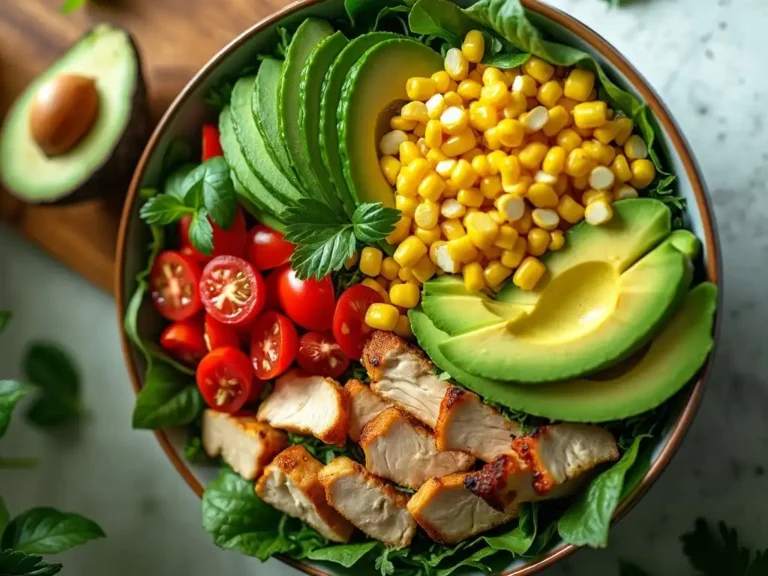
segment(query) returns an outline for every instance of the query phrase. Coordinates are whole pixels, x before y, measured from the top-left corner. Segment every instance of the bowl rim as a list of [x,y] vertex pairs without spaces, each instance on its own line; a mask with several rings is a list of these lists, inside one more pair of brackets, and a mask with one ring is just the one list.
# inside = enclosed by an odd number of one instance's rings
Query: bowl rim
[[[707,254],[706,275],[708,280],[718,284],[718,309],[722,307],[721,265],[720,250],[711,203],[699,168],[683,135],[660,98],[638,71],[627,61],[621,53],[596,32],[570,15],[538,0],[520,0],[525,8],[558,24],[588,44],[625,77],[649,107],[669,138],[691,184],[698,211],[702,221]],[[123,353],[133,388],[136,394],[141,390],[141,379],[132,356],[132,345],[122,327],[127,299],[123,289],[126,259],[126,241],[129,223],[148,161],[170,122],[198,86],[221,62],[245,43],[255,34],[297,11],[330,0],[297,0],[247,28],[212,57],[192,78],[173,101],[159,122],[147,144],[138,163],[125,200],[119,228],[115,274],[115,296]],[[612,519],[612,525],[622,518],[646,493],[667,466],[681,444],[701,403],[704,390],[705,379],[709,372],[719,338],[721,314],[717,314],[714,329],[714,346],[706,365],[700,370],[698,380],[690,389],[689,396],[672,429],[669,437],[640,483],[627,496],[617,508]],[[577,549],[574,545],[563,543],[548,553],[523,566],[503,572],[498,576],[528,576],[540,571],[573,553]],[[177,471],[196,494],[201,498],[205,490],[173,447],[165,430],[154,430],[155,435],[163,450]],[[314,576],[332,576],[326,572],[304,562],[278,555],[281,561],[307,574]]]

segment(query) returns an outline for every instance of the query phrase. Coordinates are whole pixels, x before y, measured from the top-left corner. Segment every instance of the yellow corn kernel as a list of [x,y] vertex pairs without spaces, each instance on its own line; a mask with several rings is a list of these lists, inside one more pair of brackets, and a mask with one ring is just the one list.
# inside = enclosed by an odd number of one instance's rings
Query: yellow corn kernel
[[491,175],[499,174],[501,169],[504,165],[505,160],[507,157],[507,153],[501,150],[491,151],[487,156],[488,160],[491,170]]
[[394,130],[399,130],[407,132],[411,131],[417,126],[417,122],[410,120],[406,120],[398,115],[391,118],[390,123],[390,127]]
[[587,206],[592,203],[599,200],[608,203],[612,203],[613,199],[612,193],[606,190],[601,190],[589,189],[583,193],[581,200],[583,205]]
[[400,269],[400,265],[391,257],[387,257],[382,260],[380,274],[386,279],[390,281],[395,280],[397,276]]
[[488,66],[482,73],[482,82],[484,86],[489,86],[496,83],[501,83],[509,87],[509,83],[508,79],[503,72],[499,69],[492,66]]
[[520,234],[509,224],[500,224],[498,234],[495,240],[494,245],[504,250],[512,250],[514,247]]
[[447,72],[443,70],[432,74],[431,78],[435,83],[436,91],[441,94],[445,93],[448,89],[449,84],[451,79]]
[[599,144],[597,160],[600,165],[605,166],[610,166],[616,155],[616,149],[609,145],[603,144],[596,140],[592,141]]
[[[519,182],[521,174],[520,161],[515,156],[506,156],[502,159],[499,159],[498,164],[499,172],[501,176],[501,181],[503,190],[508,193],[513,193],[512,189]],[[523,196],[523,194],[519,194],[519,196]]]
[[492,170],[493,170],[487,155],[481,154],[472,159],[471,164],[473,169],[478,176],[482,178],[487,177],[492,175]]
[[548,118],[547,122],[542,130],[545,135],[550,138],[554,137],[571,124],[571,116],[561,105],[557,105],[548,110]]
[[478,292],[483,289],[485,283],[482,266],[477,262],[472,262],[465,265],[462,271],[465,287],[467,291],[473,293]]
[[441,239],[441,230],[438,226],[428,229],[423,228],[416,226],[414,228],[413,234],[427,246],[428,246]]
[[572,187],[576,190],[583,191],[589,188],[589,174],[582,175],[584,176],[573,177],[571,181]]
[[491,288],[496,288],[512,274],[512,269],[504,265],[497,259],[494,259],[488,263],[488,264],[483,271],[483,274],[486,285]]
[[458,82],[452,79],[451,79],[449,83],[447,95],[448,92],[452,92],[456,93],[458,86]]
[[614,120],[617,130],[614,140],[618,146],[623,146],[632,134],[634,127],[633,119],[626,117],[621,117]]
[[497,209],[504,219],[510,222],[515,222],[523,218],[526,211],[526,206],[524,201],[521,197],[514,194],[505,194],[496,199],[495,204]]
[[402,338],[409,339],[413,338],[413,333],[410,326],[410,321],[407,315],[400,315],[398,318],[397,323],[394,329],[395,334],[396,334]]
[[502,176],[502,184],[505,192],[510,195],[520,198],[527,196],[529,187],[533,183],[533,179],[527,174],[522,174],[515,183],[508,185]]
[[374,290],[381,296],[383,301],[387,304],[389,304],[389,296],[387,291],[382,284],[381,284],[376,280],[372,278],[366,278],[360,283]]
[[444,104],[446,108],[450,106],[454,106],[459,107],[463,106],[463,100],[459,94],[453,91],[448,91],[444,96]]
[[563,97],[558,101],[557,105],[561,106],[571,115],[574,108],[578,103],[577,101],[564,97]]
[[511,249],[502,251],[500,260],[503,265],[511,269],[516,268],[524,258],[527,251],[527,243],[525,238],[519,237],[515,240],[514,246]]
[[532,211],[532,219],[535,225],[547,231],[551,231],[557,228],[561,222],[558,213],[552,209],[545,209],[537,208]]
[[[430,150],[429,146],[426,143],[423,137],[421,137],[416,143],[417,147],[419,151],[422,156],[426,156],[426,155]],[[424,125],[419,123],[419,127],[424,127]]]
[[476,137],[475,136],[471,129],[467,128],[462,132],[451,137],[446,140],[441,147],[441,151],[449,157],[456,157],[467,152],[475,147],[477,143]]
[[410,268],[422,257],[427,253],[427,247],[420,239],[415,236],[409,236],[400,243],[393,256],[399,265],[404,268]]
[[599,141],[595,140],[583,140],[582,146],[588,157],[596,161],[600,158],[601,154],[601,149],[602,145]]
[[482,84],[470,78],[466,78],[460,82],[457,89],[457,93],[466,101],[479,100],[482,88]]
[[564,173],[558,174],[557,180],[553,186],[559,198],[561,197],[569,192],[571,186],[569,177]]
[[534,227],[527,233],[527,252],[532,256],[539,256],[543,254],[547,251],[551,239],[550,232],[538,227]]
[[416,307],[420,300],[420,289],[416,284],[410,283],[403,283],[391,287],[389,293],[390,300],[393,305],[408,309]]
[[372,303],[368,308],[366,312],[365,319],[366,324],[372,328],[380,330],[390,331],[394,330],[397,324],[399,316],[399,312],[396,307],[390,304],[376,303]]
[[411,268],[401,268],[398,273],[398,279],[405,283],[405,282],[409,282],[418,285],[418,281],[413,274]]
[[610,168],[618,182],[623,183],[628,182],[632,177],[632,173],[626,157],[622,154],[617,154],[610,166]]
[[440,226],[443,236],[449,241],[458,239],[466,235],[466,231],[462,223],[457,219],[448,219],[441,223]]
[[517,220],[512,222],[511,225],[517,230],[519,234],[527,234],[533,226],[532,219],[532,212],[530,207],[526,206],[522,217]]
[[479,131],[483,132],[497,125],[499,120],[499,115],[497,110],[495,107],[479,102],[472,102],[469,109],[469,123],[471,127]]
[[626,184],[622,184],[618,183],[613,192],[613,197],[615,201],[637,198],[639,196],[637,190],[631,186]]
[[429,162],[431,166],[436,167],[440,163],[447,160],[451,160],[439,149],[432,149],[427,153],[426,157]]
[[569,153],[582,145],[582,138],[578,133],[571,129],[563,129],[557,136],[557,144]]
[[503,192],[501,176],[488,176],[481,179],[480,184],[480,190],[484,198],[493,200]]
[[501,257],[502,249],[494,245],[486,249],[481,251],[482,256],[486,263],[493,260],[497,260]]
[[656,175],[656,171],[652,162],[648,159],[641,158],[632,161],[631,166],[632,177],[630,182],[633,187],[637,189],[643,189],[650,185]]
[[415,159],[423,157],[416,143],[408,141],[401,143],[399,150],[399,155],[400,161],[403,166],[407,166]]
[[427,108],[425,102],[414,101],[416,102],[410,102],[404,105],[401,110],[401,115],[404,120],[426,123],[429,119]]
[[382,154],[387,155],[391,155],[393,156],[399,153],[399,148],[400,144],[408,140],[408,136],[403,130],[394,130],[387,133],[380,139],[379,147]]
[[565,173],[572,177],[587,176],[597,162],[591,158],[590,158],[584,148],[576,148],[569,153],[566,162]]
[[431,244],[429,251],[429,258],[436,266],[438,270],[450,273],[455,273],[459,272],[461,268],[461,264],[452,260],[447,251],[447,242],[441,240]]
[[418,77],[408,78],[406,85],[406,92],[409,99],[419,101],[426,101],[437,93],[437,88],[436,82],[431,78]]
[[382,251],[376,248],[370,247],[365,247],[362,251],[360,259],[359,268],[362,273],[368,276],[375,277],[380,275],[383,256]]
[[551,64],[537,57],[533,56],[522,66],[524,72],[541,84],[548,82],[553,76],[555,72],[555,68]]
[[504,224],[507,220],[505,216],[500,212],[496,209],[494,210],[489,210],[486,212],[493,221],[500,225]]
[[548,250],[552,251],[556,251],[562,249],[565,243],[565,238],[563,230],[553,230],[550,234],[551,238]]
[[467,77],[467,79],[474,81],[478,83],[482,86],[482,73],[477,70],[477,68],[475,68],[470,71]]
[[469,70],[469,62],[460,49],[452,48],[447,51],[444,62],[444,68],[453,81],[459,82],[467,77]]
[[[535,131],[532,133],[528,126],[531,124],[527,123],[529,118],[531,117],[529,112],[529,116],[524,120],[523,120],[521,115],[521,121],[525,127],[525,131],[528,136],[527,143],[534,143],[532,142],[543,144],[549,148],[549,140],[543,132],[539,131]],[[534,125],[541,125],[540,121],[538,124],[533,124]],[[539,107],[539,108],[543,110],[543,107]]]
[[408,216],[402,216],[396,225],[394,230],[386,237],[386,241],[390,244],[394,245],[399,243],[408,237],[412,223],[412,218]]
[[426,104],[428,115],[431,120],[435,120],[439,119],[441,115],[446,108],[447,107],[444,96],[441,94],[436,94],[426,102]]
[[432,119],[428,122],[425,129],[424,139],[427,145],[431,149],[439,149],[442,144],[442,127],[440,121]]
[[525,130],[523,124],[519,121],[515,119],[506,119],[501,120],[496,127],[497,132],[501,141],[502,145],[513,148],[521,145],[525,136]]
[[358,264],[360,255],[359,252],[355,251],[352,256],[346,259],[344,265],[345,269],[349,270]]
[[538,170],[548,150],[548,146],[539,142],[531,142],[520,151],[518,158],[520,165],[529,170],[534,171]]
[[457,197],[458,202],[465,206],[478,208],[482,205],[484,198],[482,193],[479,188],[463,188],[459,190]]
[[504,82],[496,82],[492,84],[484,86],[481,91],[480,102],[487,105],[492,106],[498,109],[504,108],[509,102],[510,96],[509,90]]
[[[426,175],[419,185],[417,191],[418,195],[426,200],[434,202],[439,200],[446,185],[445,182],[436,172],[432,171]],[[415,214],[419,214],[419,208],[416,208]],[[419,220],[417,216],[416,221],[420,227]],[[422,226],[429,229],[432,226]],[[419,207],[426,205],[422,204]]]
[[464,235],[460,237],[447,242],[447,251],[452,260],[461,263],[468,263],[477,259],[480,254],[468,235]]
[[460,189],[449,179],[446,182],[446,187],[443,193],[443,199],[449,199],[456,198]]
[[397,180],[397,176],[401,167],[401,162],[393,156],[385,155],[380,160],[380,166],[385,178],[390,184],[394,186]]
[[398,175],[396,183],[396,189],[398,193],[407,196],[415,196],[417,192],[418,186],[423,178],[430,169],[431,166],[427,160],[423,158],[417,158],[401,169]]
[[498,234],[499,228],[498,224],[492,220],[488,214],[483,212],[475,212],[467,216],[466,221],[467,234],[474,245],[480,250],[484,250],[492,246],[495,241]]
[[599,101],[593,101],[577,104],[573,111],[574,123],[578,128],[589,129],[598,128],[606,124],[607,120],[607,106],[605,102]]
[[473,30],[467,33],[462,44],[462,52],[468,61],[476,64],[480,62],[483,58],[485,47],[485,41],[482,32],[477,30]]
[[563,195],[560,199],[556,210],[560,217],[567,222],[571,224],[575,224],[583,219],[585,210],[583,206],[575,201],[571,196]]
[[456,135],[467,129],[469,122],[469,115],[467,110],[457,106],[450,106],[444,110],[440,117],[440,124],[443,132],[448,135]]
[[473,158],[479,155],[483,155],[483,149],[479,147],[475,147],[467,152],[463,153],[459,158],[466,161],[471,163]]
[[562,173],[565,169],[566,157],[566,153],[565,149],[559,146],[554,146],[549,149],[542,163],[542,169],[545,173],[556,176]]
[[411,270],[414,276],[419,282],[424,283],[426,282],[434,276],[436,272],[436,266],[430,259],[428,255],[425,255],[413,266]]
[[584,102],[588,100],[595,85],[595,74],[589,70],[578,68],[574,68],[569,74],[564,83],[564,95],[569,98],[578,102]]
[[539,103],[549,109],[554,107],[558,101],[563,95],[563,89],[560,83],[556,80],[549,80],[541,85],[538,89],[536,97]]
[[445,199],[440,206],[440,213],[444,218],[449,219],[460,218],[466,213],[466,207],[458,202],[456,199]]
[[508,85],[512,86],[511,85],[515,78],[521,73],[519,68],[513,68],[509,69],[502,70],[507,80]]
[[450,176],[457,163],[455,159],[441,160],[435,167],[435,171],[443,178],[447,179],[451,177]]
[[629,160],[644,159],[648,157],[648,150],[646,144],[640,136],[632,134],[624,144],[624,153]]
[[614,139],[618,131],[619,127],[615,121],[609,121],[603,126],[594,130],[594,137],[603,144],[607,145]]
[[527,108],[527,100],[525,95],[521,92],[511,92],[508,104],[504,107],[502,111],[505,118],[516,119],[526,112]]
[[483,140],[486,147],[487,148],[492,151],[498,151],[502,147],[501,136],[497,126],[495,126],[486,130],[483,134]]
[[548,184],[540,182],[535,182],[528,188],[527,199],[537,208],[553,208],[557,206],[559,201],[557,194],[552,186]]
[[451,181],[460,188],[469,188],[474,185],[478,178],[477,174],[472,167],[470,162],[463,159],[459,159],[451,174]]
[[588,204],[585,211],[585,220],[592,225],[601,225],[611,220],[614,213],[610,203],[609,203],[602,199],[596,200]]
[[513,283],[520,288],[524,290],[533,290],[546,271],[545,265],[535,257],[529,256],[522,261],[516,271],[513,277]]
[[573,129],[584,141],[591,140],[593,136],[593,129],[585,128],[581,128],[574,125]]
[[414,214],[414,223],[420,228],[427,230],[429,230],[436,227],[439,219],[439,207],[434,201],[427,200],[418,205]]

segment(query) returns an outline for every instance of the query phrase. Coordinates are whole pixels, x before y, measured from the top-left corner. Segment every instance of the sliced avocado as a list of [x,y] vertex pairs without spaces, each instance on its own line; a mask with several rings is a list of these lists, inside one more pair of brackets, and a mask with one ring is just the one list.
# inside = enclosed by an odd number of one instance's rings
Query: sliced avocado
[[302,149],[305,156],[309,161],[320,190],[328,203],[335,210],[346,211],[339,194],[333,184],[328,170],[324,164],[319,144],[320,138],[320,117],[322,90],[323,81],[333,61],[349,42],[342,32],[338,31],[321,41],[310,55],[302,72],[300,88],[299,113],[300,133],[302,137]]
[[[259,178],[264,186],[277,201],[284,205],[302,197],[302,193],[292,185],[274,161],[272,157],[268,152],[251,110],[252,97],[255,84],[255,76],[249,76],[239,79],[232,91],[230,108],[232,116],[234,131],[243,154],[251,171]],[[245,180],[241,177],[241,181],[245,184]]]
[[383,175],[379,166],[378,144],[381,137],[389,128],[389,120],[395,111],[395,107],[406,100],[406,80],[411,77],[428,77],[444,67],[440,54],[416,40],[403,38],[383,41],[371,48],[362,56],[351,70],[344,84],[338,110],[338,128],[343,171],[348,186],[357,203],[380,202],[389,207],[394,207],[394,191]]
[[356,208],[356,204],[344,177],[339,150],[339,142],[337,112],[341,100],[344,83],[352,67],[368,49],[383,41],[401,37],[395,34],[383,32],[373,32],[354,39],[342,50],[332,64],[325,77],[322,88],[320,115],[320,150],[323,162],[330,175],[332,183],[335,187],[345,207],[347,213],[350,217]]
[[[0,174],[5,188],[17,197],[32,203],[72,202],[84,200],[100,194],[112,194],[124,189],[138,161],[151,128],[145,89],[138,52],[130,36],[125,30],[106,24],[99,24],[83,36],[69,51],[31,83],[11,107],[6,116],[0,140]],[[68,75],[77,75],[96,87],[93,100],[98,102],[93,120],[82,135],[62,152],[51,156],[45,154],[36,140],[30,127],[30,115],[40,89]],[[82,108],[72,107],[73,112],[80,113]]]
[[328,22],[315,18],[307,18],[296,31],[287,52],[279,88],[279,125],[281,137],[298,175],[300,181],[308,193],[312,193],[319,188],[309,159],[304,153],[299,122],[299,107],[302,71],[308,58],[318,44],[325,38],[333,34],[334,29]]
[[575,422],[602,422],[627,418],[655,408],[670,398],[695,376],[704,363],[713,345],[712,331],[717,298],[717,286],[706,281],[692,289],[685,297],[680,309],[650,344],[648,348],[630,368],[618,375],[604,379],[581,379],[530,386],[488,379],[472,375],[451,364],[440,351],[440,344],[449,339],[448,335],[436,328],[422,311],[415,309],[409,312],[411,327],[420,345],[439,368],[449,373],[458,383],[467,387],[489,401],[539,417]]
[[484,295],[470,294],[465,295],[451,294],[425,295],[422,300],[422,307],[424,311],[437,328],[451,335],[459,335],[486,327],[497,325],[509,321],[515,321],[529,312],[531,307],[527,306],[505,304],[496,302]]
[[553,277],[532,311],[519,319],[453,337],[440,345],[440,349],[449,362],[470,373],[490,378],[528,383],[537,383],[576,377],[604,368],[629,356],[649,341],[655,331],[676,307],[690,286],[693,271],[690,259],[694,254],[683,254],[676,246],[689,244],[698,248],[698,241],[687,230],[679,230],[622,274],[611,263],[598,260],[585,262]]
[[270,214],[270,212],[264,208],[256,194],[252,194],[239,180],[236,174],[232,171],[231,176],[235,191],[241,204],[246,210],[260,222],[268,226],[273,229],[285,233],[285,224]]
[[262,60],[258,70],[252,101],[252,112],[267,149],[275,163],[294,186],[298,186],[299,182],[290,161],[288,153],[280,136],[279,125],[278,97],[280,81],[282,75],[283,61],[267,57]]

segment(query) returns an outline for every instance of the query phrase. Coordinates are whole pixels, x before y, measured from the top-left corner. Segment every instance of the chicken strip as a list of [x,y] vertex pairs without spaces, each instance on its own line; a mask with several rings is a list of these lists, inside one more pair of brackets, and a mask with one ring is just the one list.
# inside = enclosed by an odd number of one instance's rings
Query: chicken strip
[[431,428],[436,425],[441,403],[449,386],[448,382],[439,379],[435,374],[435,367],[422,351],[391,332],[375,331],[364,347],[362,361],[371,380],[371,388],[376,394],[403,409]]
[[393,405],[382,399],[366,385],[359,380],[353,379],[347,382],[344,389],[349,393],[350,399],[350,412],[349,437],[355,442],[359,442],[361,432],[364,426],[384,410]]
[[500,412],[485,404],[476,394],[451,385],[447,390],[441,405],[435,432],[437,447],[440,451],[455,450],[466,452],[488,463],[499,455],[512,452],[512,442],[521,432],[519,424],[506,419]]
[[307,375],[299,370],[291,370],[276,380],[274,389],[259,407],[257,415],[259,421],[265,422],[274,427],[283,429],[299,434],[312,435],[326,443],[342,446],[346,443],[346,438],[349,426],[350,408],[349,394],[334,379]]
[[407,510],[408,496],[370,473],[361,465],[344,456],[336,458],[319,473],[319,480],[325,489],[328,503],[359,529],[372,538],[394,547],[404,547],[410,545],[416,530],[416,523]]
[[412,497],[408,504],[408,509],[419,525],[432,539],[445,544],[454,544],[510,521],[518,516],[516,508],[506,512],[496,510],[486,503],[482,498],[465,488],[466,473],[458,473],[439,478],[429,479]]
[[417,489],[428,479],[468,470],[474,463],[474,458],[464,453],[455,451],[439,452],[432,432],[411,416],[397,408],[389,408],[381,413],[364,428],[361,434],[360,443],[366,458],[366,468],[374,474],[389,479],[402,486]]
[[202,444],[206,454],[212,458],[219,456],[236,472],[247,480],[252,480],[261,475],[264,468],[277,454],[288,446],[288,439],[285,433],[259,421],[254,416],[236,416],[208,409],[202,415]]
[[324,537],[334,542],[347,543],[351,537],[355,527],[328,504],[324,488],[317,477],[324,466],[309,454],[302,445],[294,445],[283,451],[269,464],[256,484],[255,490],[260,498],[278,510],[290,516],[304,521]]

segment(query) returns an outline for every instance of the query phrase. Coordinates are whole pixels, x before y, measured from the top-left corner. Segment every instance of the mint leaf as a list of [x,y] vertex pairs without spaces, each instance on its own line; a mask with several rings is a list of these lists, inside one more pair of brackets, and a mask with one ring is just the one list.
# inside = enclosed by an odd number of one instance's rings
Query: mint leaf
[[214,223],[225,230],[230,228],[234,219],[237,208],[237,201],[234,186],[230,176],[230,169],[223,157],[215,157],[208,160],[189,172],[183,181],[182,189],[186,190],[185,204],[198,208],[203,205]]
[[211,255],[213,252],[213,228],[207,217],[207,213],[205,208],[200,208],[194,215],[189,228],[189,238],[192,245],[200,252],[205,255]]
[[339,228],[326,240],[320,243],[297,246],[291,257],[291,261],[297,276],[301,279],[308,279],[312,277],[319,279],[343,267],[346,260],[354,254],[356,246],[356,240],[352,229],[348,227]]
[[203,402],[197,387],[192,378],[177,371],[168,365],[157,359],[153,359],[147,371],[144,385],[137,398],[136,404],[133,415],[133,427],[137,429],[154,429],[186,425],[194,421],[203,410]]
[[363,558],[367,554],[381,545],[378,542],[373,541],[356,544],[337,545],[319,549],[308,552],[307,559],[331,562],[338,564],[346,568],[350,568]]
[[187,215],[194,214],[194,209],[187,206],[176,195],[162,194],[149,199],[141,208],[139,214],[144,221],[151,225],[159,225],[164,226],[175,222]]
[[100,538],[105,536],[104,532],[96,523],[77,514],[61,512],[52,508],[35,508],[19,515],[10,522],[2,536],[2,549],[11,548],[29,554],[56,554],[94,539]]
[[10,380],[0,380],[0,438],[5,434],[10,423],[12,413],[19,401],[30,392],[30,389],[18,381]]
[[356,209],[352,217],[355,236],[363,243],[374,243],[383,239],[392,232],[399,221],[401,217],[400,211],[392,208],[388,208],[380,203],[367,203],[359,205]]
[[43,561],[41,556],[37,555],[28,555],[20,551],[7,549],[0,551],[0,575],[5,576],[52,576],[60,572],[62,568],[62,564],[50,564]]

